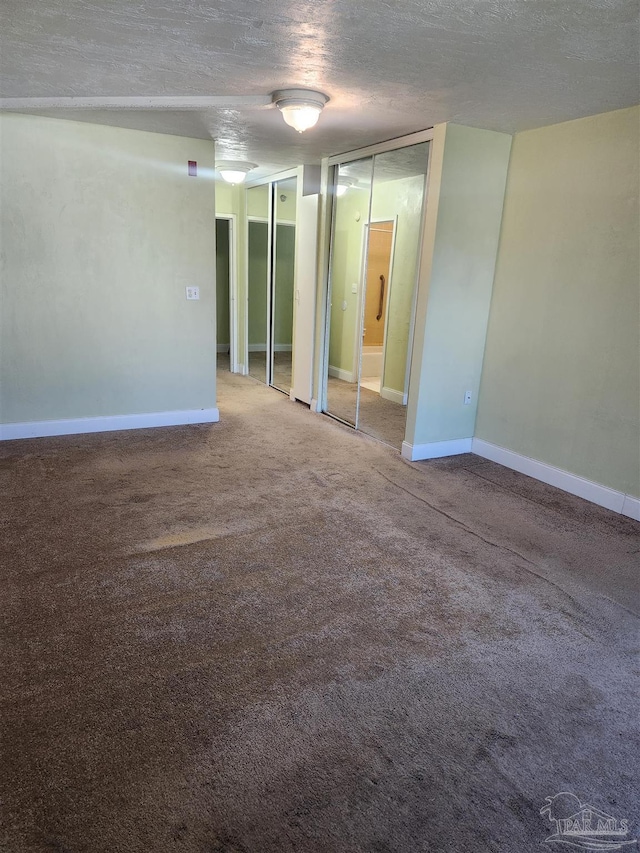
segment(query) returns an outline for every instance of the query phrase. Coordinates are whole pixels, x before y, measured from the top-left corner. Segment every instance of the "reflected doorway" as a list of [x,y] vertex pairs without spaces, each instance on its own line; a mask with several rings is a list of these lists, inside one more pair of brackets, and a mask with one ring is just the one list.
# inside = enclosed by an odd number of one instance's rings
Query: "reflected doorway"
[[395,221],[384,221],[370,224],[368,228],[367,253],[365,268],[364,323],[362,335],[362,345],[360,387],[379,393],[382,386],[388,296],[390,288],[393,244]]

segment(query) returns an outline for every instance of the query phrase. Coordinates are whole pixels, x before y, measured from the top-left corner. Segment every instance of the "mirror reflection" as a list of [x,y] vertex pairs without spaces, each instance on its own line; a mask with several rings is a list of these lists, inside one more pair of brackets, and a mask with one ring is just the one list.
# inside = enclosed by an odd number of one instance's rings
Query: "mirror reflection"
[[399,449],[405,436],[409,375],[410,337],[413,316],[429,143],[420,144],[376,155],[374,161],[366,259],[363,277],[363,318],[358,428],[370,435]]
[[329,351],[326,396],[326,411],[347,423],[357,427],[360,342],[360,300],[364,246],[367,234],[364,226],[368,222],[373,161],[370,157],[335,167],[335,188],[330,269],[330,302],[328,314],[329,332]]
[[272,362],[271,385],[286,393],[290,392],[292,384],[292,344],[294,297],[296,201],[297,181],[296,177],[275,182],[273,186],[274,198],[273,206],[275,223],[274,234],[272,306]]
[[247,272],[248,294],[248,371],[250,375],[264,383],[268,383],[267,364],[269,269],[269,230],[268,226],[269,206],[269,184],[251,188],[246,191],[247,221]]
[[335,196],[330,265],[329,357],[325,411],[378,439],[400,449],[405,433],[409,375],[410,346],[429,146],[426,142],[341,165],[335,171]]

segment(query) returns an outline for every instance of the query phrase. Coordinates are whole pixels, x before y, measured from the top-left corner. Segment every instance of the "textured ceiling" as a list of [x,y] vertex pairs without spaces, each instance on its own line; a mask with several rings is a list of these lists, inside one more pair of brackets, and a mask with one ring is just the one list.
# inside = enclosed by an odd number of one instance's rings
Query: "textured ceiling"
[[0,33],[1,96],[8,98],[74,96],[233,96],[266,95],[279,87],[302,86],[320,89],[332,97],[316,128],[301,136],[286,126],[275,108],[258,106],[190,111],[42,111],[37,113],[217,140],[219,158],[245,158],[261,164],[261,172],[303,163],[448,121],[511,132],[628,106],[638,102],[638,3],[634,0],[297,0],[166,0],[3,0]]

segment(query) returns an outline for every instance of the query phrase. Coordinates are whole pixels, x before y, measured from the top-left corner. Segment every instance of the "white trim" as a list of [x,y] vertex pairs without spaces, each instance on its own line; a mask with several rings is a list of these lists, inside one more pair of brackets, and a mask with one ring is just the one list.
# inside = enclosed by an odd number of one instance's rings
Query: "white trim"
[[[248,347],[249,352],[267,352],[267,343],[260,343],[258,344],[249,344]],[[274,352],[292,352],[292,344],[274,344]]]
[[28,438],[45,437],[157,427],[219,422],[219,408],[202,409],[95,417],[0,424],[0,440],[12,440]]
[[285,180],[294,177],[298,178],[298,167],[293,167],[282,171],[257,178],[253,178],[250,180],[245,182],[244,186],[249,189],[259,186],[277,182],[281,180]]
[[472,444],[472,452],[482,457],[558,488],[613,511],[640,520],[640,499],[634,497],[540,461],[523,455],[475,437]]
[[380,390],[380,396],[385,399],[389,400],[395,403],[402,405],[406,405],[406,395],[403,394],[403,392],[384,386]]
[[329,365],[328,368],[328,375],[350,383],[354,383],[354,377],[353,373],[346,370]]
[[434,442],[416,445],[412,445],[403,440],[401,456],[409,461],[414,461],[431,459],[463,454],[471,452],[472,446],[472,438]]
[[218,343],[216,346],[217,353],[219,354],[223,353],[225,354],[230,351],[230,344],[222,344]]
[[134,110],[169,110],[173,111],[252,107],[265,107],[271,105],[271,95],[211,95],[207,96],[104,96],[78,97],[72,96],[52,97],[0,98],[0,110],[42,110],[65,109]]
[[427,141],[431,141],[434,136],[434,128],[416,132],[409,135],[388,140],[359,149],[354,150],[331,156],[328,159],[328,165],[333,166],[360,159],[377,154],[406,147]]

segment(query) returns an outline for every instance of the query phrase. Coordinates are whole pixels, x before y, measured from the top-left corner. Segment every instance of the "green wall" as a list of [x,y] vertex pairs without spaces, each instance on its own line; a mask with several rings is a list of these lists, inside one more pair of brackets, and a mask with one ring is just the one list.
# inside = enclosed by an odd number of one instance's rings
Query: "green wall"
[[[413,446],[471,438],[474,434],[476,407],[502,213],[511,137],[495,132],[448,124],[436,126],[432,146],[423,253],[421,264],[407,424],[407,442]],[[463,404],[466,390],[472,391],[472,405]]]
[[254,217],[264,219],[268,219],[269,205],[269,185],[266,184],[246,189],[246,211],[248,217]]
[[514,140],[489,325],[476,430],[477,437],[637,497],[640,493],[640,414],[638,166],[640,111],[637,107],[517,134]]
[[257,345],[264,347],[266,343],[267,313],[268,246],[268,223],[248,221],[248,346]]
[[[2,261],[0,340],[0,419],[5,423],[171,411],[216,407],[215,362],[214,146],[212,142],[32,116],[7,114],[0,116],[2,204],[0,226]],[[199,286],[200,301],[186,301],[185,286]],[[187,175],[187,160],[199,161],[198,178]]]
[[274,298],[275,303],[274,312],[274,342],[275,346],[291,347],[293,330],[294,277],[295,267],[295,226],[278,224],[276,235]]

